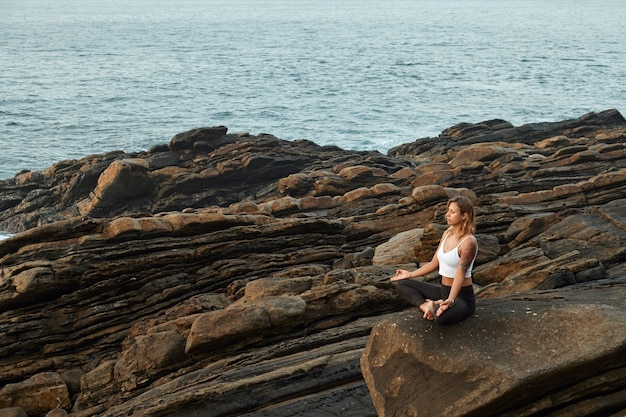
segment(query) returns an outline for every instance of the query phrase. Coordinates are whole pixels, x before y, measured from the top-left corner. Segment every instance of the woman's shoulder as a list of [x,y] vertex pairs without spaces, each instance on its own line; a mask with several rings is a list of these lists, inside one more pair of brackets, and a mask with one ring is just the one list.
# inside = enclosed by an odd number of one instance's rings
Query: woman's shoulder
[[469,234],[465,235],[460,239],[459,246],[462,249],[474,250],[477,246],[477,241],[476,237],[472,234]]
[[471,234],[467,234],[463,236],[462,236],[461,240],[462,242],[467,241],[474,243],[478,242],[474,234],[469,233]]

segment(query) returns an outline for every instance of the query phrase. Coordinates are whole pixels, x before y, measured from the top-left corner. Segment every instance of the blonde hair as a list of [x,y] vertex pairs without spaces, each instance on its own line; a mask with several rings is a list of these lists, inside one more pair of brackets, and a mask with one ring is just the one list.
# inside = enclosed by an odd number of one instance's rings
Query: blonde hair
[[462,235],[471,234],[475,234],[475,221],[474,206],[471,200],[464,196],[459,195],[452,198],[448,201],[447,205],[448,209],[451,203],[456,203],[458,206],[462,214],[467,213],[468,214],[467,218],[464,218],[461,225]]

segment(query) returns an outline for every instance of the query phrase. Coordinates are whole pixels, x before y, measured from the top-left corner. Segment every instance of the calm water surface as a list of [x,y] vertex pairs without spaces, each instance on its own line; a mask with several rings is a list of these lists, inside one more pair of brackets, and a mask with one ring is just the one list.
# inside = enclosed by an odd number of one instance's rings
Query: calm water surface
[[0,0],[0,178],[9,178],[22,169],[40,170],[58,161],[114,150],[137,151],[168,141],[174,134],[201,126],[226,125],[231,132],[270,133],[287,140],[304,138],[349,149],[376,149],[383,152],[396,145],[435,135],[455,123],[501,118],[516,124],[562,120],[613,107],[626,113],[626,9],[621,1],[457,0],[258,0],[203,1],[111,0]]

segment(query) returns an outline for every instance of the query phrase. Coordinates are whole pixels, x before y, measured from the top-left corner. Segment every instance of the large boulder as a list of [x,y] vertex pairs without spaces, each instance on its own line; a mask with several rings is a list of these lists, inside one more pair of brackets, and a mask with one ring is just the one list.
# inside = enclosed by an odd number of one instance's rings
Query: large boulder
[[415,308],[386,318],[376,324],[361,359],[362,371],[379,417],[398,416],[418,416],[422,417],[559,416],[621,415],[626,405],[626,278],[619,284],[606,284],[559,291],[527,293],[523,296],[479,301],[475,315],[458,325],[445,326],[424,320]]

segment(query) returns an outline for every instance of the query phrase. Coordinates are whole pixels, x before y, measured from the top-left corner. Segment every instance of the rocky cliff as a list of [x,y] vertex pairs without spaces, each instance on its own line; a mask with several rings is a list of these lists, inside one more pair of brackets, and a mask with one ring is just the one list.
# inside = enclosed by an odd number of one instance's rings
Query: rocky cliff
[[[426,138],[391,149],[387,155],[320,146],[308,141],[285,141],[270,135],[229,134],[225,127],[200,128],[174,136],[170,142],[140,153],[113,152],[59,163],[42,172],[23,172],[0,183],[0,229],[16,234],[0,244],[0,416],[362,416],[544,416],[623,415],[626,405],[624,309],[626,278],[626,122],[617,110],[608,110],[571,120],[515,126],[502,120],[452,126],[436,138]],[[480,304],[476,315],[460,325],[442,329],[420,319],[414,310],[398,299],[388,279],[397,266],[413,267],[431,257],[445,224],[443,216],[448,197],[465,194],[476,203],[480,253],[474,275]]]

